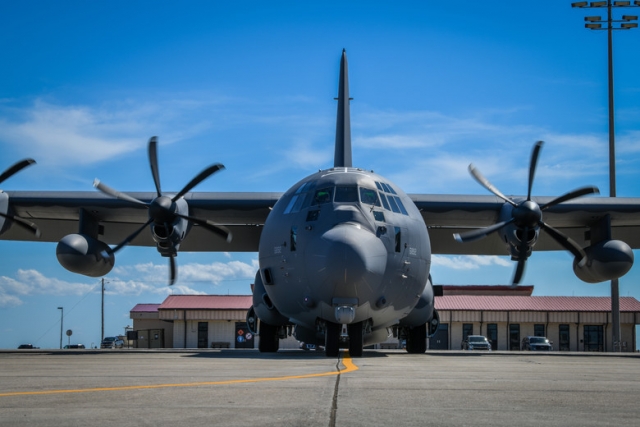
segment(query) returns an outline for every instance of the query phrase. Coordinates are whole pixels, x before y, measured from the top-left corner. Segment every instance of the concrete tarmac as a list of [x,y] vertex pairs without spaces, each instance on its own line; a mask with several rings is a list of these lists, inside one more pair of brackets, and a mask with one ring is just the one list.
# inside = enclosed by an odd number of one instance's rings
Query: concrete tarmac
[[155,351],[124,350],[12,351],[0,352],[0,425],[59,426],[113,425],[126,426],[326,426],[534,426],[547,425],[578,426],[640,425],[640,358],[638,354],[550,353],[499,352],[487,353],[457,352],[429,352],[423,355],[411,355],[399,350],[366,350],[363,358],[351,359],[344,352],[339,359],[327,358],[321,353],[293,350],[264,355],[254,350]]

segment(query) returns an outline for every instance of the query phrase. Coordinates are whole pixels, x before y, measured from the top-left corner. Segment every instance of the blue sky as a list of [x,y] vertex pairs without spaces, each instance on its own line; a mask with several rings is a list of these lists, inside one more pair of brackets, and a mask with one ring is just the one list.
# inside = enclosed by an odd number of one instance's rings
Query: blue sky
[[[583,185],[596,185],[608,196],[606,32],[584,30],[583,19],[589,12],[570,8],[570,2],[435,2],[431,1],[303,2],[134,1],[0,2],[0,170],[27,156],[39,162],[3,183],[3,190],[91,190],[94,177],[121,191],[153,191],[145,146],[152,135],[159,136],[159,161],[163,190],[176,191],[207,165],[219,161],[228,168],[196,187],[202,191],[283,191],[308,174],[332,165],[339,58],[346,47],[349,63],[354,165],[377,171],[410,193],[487,194],[466,172],[471,161],[505,194],[525,194],[530,151],[536,139],[545,141],[533,190],[536,195],[556,196]],[[0,348],[13,348],[24,342],[55,349],[60,343],[60,305],[65,309],[64,329],[73,329],[72,343],[97,344],[100,338],[100,280],[72,274],[57,264],[54,243],[0,242]],[[159,303],[170,293],[248,294],[257,266],[257,254],[179,254],[179,282],[171,288],[166,287],[166,261],[152,248],[127,247],[117,254],[116,267],[106,278],[105,335],[120,333],[130,324],[129,311],[136,303]],[[636,54],[640,31],[634,30],[614,35],[618,197],[639,197],[637,171],[640,163],[640,58]],[[535,285],[535,295],[609,295],[609,283],[585,284],[573,275],[569,253],[533,253],[522,284]],[[506,257],[434,257],[432,275],[439,284],[509,284],[514,266]],[[621,279],[620,294],[640,298],[638,267]]]

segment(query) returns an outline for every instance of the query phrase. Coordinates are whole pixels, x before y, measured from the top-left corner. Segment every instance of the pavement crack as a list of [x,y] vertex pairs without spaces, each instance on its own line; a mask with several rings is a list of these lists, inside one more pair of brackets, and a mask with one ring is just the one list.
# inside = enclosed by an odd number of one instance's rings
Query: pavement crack
[[329,427],[335,427],[336,425],[337,410],[337,406],[339,387],[341,375],[341,370],[340,368],[341,360],[339,356],[336,366],[338,373],[336,376],[332,401],[331,410],[330,416]]

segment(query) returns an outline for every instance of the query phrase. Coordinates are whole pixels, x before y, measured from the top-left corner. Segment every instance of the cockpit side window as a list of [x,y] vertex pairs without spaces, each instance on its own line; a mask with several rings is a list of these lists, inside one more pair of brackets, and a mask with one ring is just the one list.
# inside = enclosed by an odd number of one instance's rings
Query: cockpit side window
[[320,189],[315,192],[313,200],[311,204],[312,206],[317,205],[328,203],[332,202],[333,188],[329,187]]
[[334,202],[339,203],[358,202],[358,191],[356,186],[336,186]]
[[360,190],[360,198],[362,203],[364,204],[368,204],[376,206],[380,206],[380,201],[378,197],[378,194],[376,190],[369,189],[367,188],[361,187]]

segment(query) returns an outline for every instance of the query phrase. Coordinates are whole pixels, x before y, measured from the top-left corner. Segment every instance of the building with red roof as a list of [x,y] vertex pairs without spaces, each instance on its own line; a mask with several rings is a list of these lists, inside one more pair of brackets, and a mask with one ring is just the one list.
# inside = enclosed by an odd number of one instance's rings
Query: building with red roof
[[[440,317],[440,328],[428,341],[430,349],[459,349],[467,335],[485,335],[491,340],[493,350],[520,350],[523,339],[528,336],[546,336],[553,344],[553,349],[560,351],[613,351],[611,311],[611,299],[605,297],[532,296],[534,286],[443,286],[443,296],[436,297],[435,305]],[[246,325],[247,313],[252,304],[252,295],[170,295],[161,304],[138,304],[130,311],[137,348],[255,348],[258,337]],[[620,297],[621,341],[618,345],[622,351],[636,351],[635,326],[640,320],[640,301],[630,297]],[[279,348],[297,348],[299,343],[292,337],[282,341]],[[381,347],[399,347],[399,341],[391,337]]]

